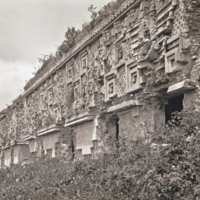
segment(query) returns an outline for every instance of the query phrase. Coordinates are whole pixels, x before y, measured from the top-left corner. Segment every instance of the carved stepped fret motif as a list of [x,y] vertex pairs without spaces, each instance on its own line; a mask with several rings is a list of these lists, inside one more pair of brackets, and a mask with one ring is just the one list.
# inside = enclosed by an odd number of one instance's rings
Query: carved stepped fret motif
[[[183,108],[192,107],[198,109],[198,101],[194,101],[199,95],[199,50],[200,42],[196,32],[192,32],[194,25],[187,22],[193,15],[189,11],[193,5],[183,0],[125,0],[117,11],[109,15],[98,24],[81,40],[76,39],[78,42],[67,52],[50,63],[30,80],[24,88],[24,94],[15,100],[12,105],[0,113],[0,129],[2,149],[1,156],[1,163],[8,165],[13,154],[12,142],[24,140],[28,143],[31,156],[38,156],[44,154],[51,157],[56,157],[65,145],[69,155],[87,155],[95,153],[95,148],[99,145],[103,145],[104,139],[109,135],[116,138],[120,135],[126,134],[132,139],[143,136],[146,130],[153,131],[163,127],[168,119],[169,113],[165,108],[174,107],[169,103],[175,98]],[[145,127],[140,124],[145,124]]]

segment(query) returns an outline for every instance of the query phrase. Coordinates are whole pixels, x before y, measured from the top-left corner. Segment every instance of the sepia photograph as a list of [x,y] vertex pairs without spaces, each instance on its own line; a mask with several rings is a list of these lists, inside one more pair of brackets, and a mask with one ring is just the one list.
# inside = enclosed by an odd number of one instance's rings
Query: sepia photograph
[[0,189],[0,200],[200,200],[200,0],[16,0],[0,0]]

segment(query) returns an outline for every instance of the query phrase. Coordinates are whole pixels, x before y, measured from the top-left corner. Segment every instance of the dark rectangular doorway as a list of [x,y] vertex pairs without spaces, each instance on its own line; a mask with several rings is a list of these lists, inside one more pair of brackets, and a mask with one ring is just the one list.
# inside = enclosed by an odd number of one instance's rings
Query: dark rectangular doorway
[[116,139],[119,140],[119,119],[120,118],[116,119]]
[[178,112],[182,111],[183,107],[183,101],[184,95],[179,96],[175,97],[169,99],[168,102],[168,103],[165,107],[165,123],[167,123],[170,119],[171,121],[171,117],[172,113],[178,111]]

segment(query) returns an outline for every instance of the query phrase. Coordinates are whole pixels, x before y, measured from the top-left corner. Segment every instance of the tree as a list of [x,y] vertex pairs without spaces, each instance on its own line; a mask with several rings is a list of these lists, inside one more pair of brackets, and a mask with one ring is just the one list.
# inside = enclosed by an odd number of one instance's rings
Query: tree
[[69,28],[68,26],[68,29],[66,33],[65,34],[65,39],[62,44],[58,47],[58,51],[64,53],[66,53],[69,49],[75,45],[75,40],[77,36],[77,35],[79,32],[79,30],[76,30],[75,27]]
[[49,55],[43,55],[42,53],[42,57],[39,57],[38,60],[41,65],[41,67],[38,71],[38,72],[43,69],[52,61],[54,57],[52,53]]

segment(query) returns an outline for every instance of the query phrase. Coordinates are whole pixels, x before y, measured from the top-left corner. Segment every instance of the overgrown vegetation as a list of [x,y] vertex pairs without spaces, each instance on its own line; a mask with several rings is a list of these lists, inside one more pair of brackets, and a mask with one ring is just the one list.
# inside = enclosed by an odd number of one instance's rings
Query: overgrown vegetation
[[73,162],[65,156],[50,160],[41,158],[32,163],[23,166],[17,165],[10,168],[0,170],[0,199],[18,199],[34,200],[38,199],[43,200],[57,199],[59,200],[66,199],[112,200],[110,199],[129,200],[150,200],[161,199],[166,200],[179,199],[198,199],[200,195],[200,130],[199,113],[192,111],[175,113],[172,120],[163,132],[151,133],[147,133],[146,138],[142,138],[135,141],[130,141],[125,137],[121,137],[119,141],[114,142],[108,138],[105,147],[99,148],[99,153],[90,158],[81,160],[77,159]]
[[[82,39],[97,25],[104,19],[110,15],[114,14],[125,0],[114,0],[116,1],[112,1],[97,11],[95,7],[92,4],[88,9],[88,11],[92,13],[90,22],[86,22],[86,20],[82,25],[82,30],[79,30],[74,27],[68,27],[68,28],[65,34],[65,38],[61,45],[59,45],[55,54],[46,55],[42,55],[42,56],[38,58],[40,65],[39,67],[35,68],[36,71],[32,73],[35,75],[39,74],[46,66],[54,60],[60,59],[63,55],[63,54],[68,52],[76,43]],[[27,82],[25,88],[32,84],[32,78],[31,80]]]
[[113,14],[117,11],[120,6],[125,0],[114,0],[116,1],[111,1],[111,2],[104,6],[99,10],[98,11],[95,9],[97,8],[92,5],[88,8],[88,11],[92,13],[90,22],[84,22],[82,25],[82,30],[76,30],[75,27],[69,28],[65,34],[65,39],[62,44],[58,47],[58,50],[59,54],[66,53],[72,47],[80,40],[86,35],[97,25],[104,19],[108,16]]
[[68,28],[67,32],[65,34],[65,39],[62,44],[58,47],[58,52],[62,53],[66,53],[69,49],[75,45],[75,40],[79,32],[79,29],[78,31],[74,28],[76,27],[71,27],[73,28]]

